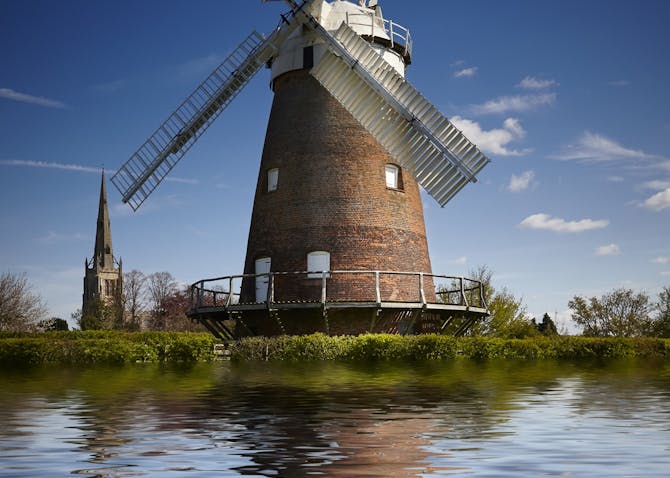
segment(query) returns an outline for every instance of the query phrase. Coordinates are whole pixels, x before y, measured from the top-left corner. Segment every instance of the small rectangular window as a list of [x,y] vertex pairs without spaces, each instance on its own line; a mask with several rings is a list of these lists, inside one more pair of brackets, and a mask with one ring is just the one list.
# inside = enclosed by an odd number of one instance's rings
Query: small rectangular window
[[268,170],[267,175],[267,191],[269,192],[276,191],[278,187],[278,175],[279,171],[278,168],[273,168]]
[[393,189],[399,189],[399,183],[398,179],[399,175],[399,168],[395,165],[391,164],[387,164],[385,168],[386,186]]
[[[330,254],[325,251],[315,251],[308,253],[307,262],[308,278],[323,278],[323,271],[330,271]],[[330,273],[325,276],[330,278]]]
[[303,68],[306,69],[311,69],[314,65],[314,59],[313,46],[308,46],[303,48]]

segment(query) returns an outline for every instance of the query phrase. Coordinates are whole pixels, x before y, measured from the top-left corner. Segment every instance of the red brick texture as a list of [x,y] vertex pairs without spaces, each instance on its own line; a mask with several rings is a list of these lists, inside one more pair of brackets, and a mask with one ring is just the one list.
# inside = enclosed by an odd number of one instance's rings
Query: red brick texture
[[[334,98],[305,70],[288,72],[276,79],[274,96],[259,173],[248,241],[244,273],[253,274],[255,260],[260,257],[271,257],[271,271],[303,271],[307,269],[307,254],[312,251],[329,251],[332,270],[373,270],[431,272],[421,200],[417,184],[407,171],[402,170],[402,190],[387,189],[385,179],[385,164],[394,162],[386,152]],[[374,277],[347,276],[328,279],[329,300],[367,300],[374,291]],[[321,279],[306,279],[275,284],[275,300],[312,300],[320,298]],[[418,300],[418,284],[407,285],[408,278],[388,278],[381,287],[396,300]],[[267,170],[279,168],[278,189],[272,192],[267,192]],[[250,280],[243,284],[242,301],[254,301],[254,284]]]

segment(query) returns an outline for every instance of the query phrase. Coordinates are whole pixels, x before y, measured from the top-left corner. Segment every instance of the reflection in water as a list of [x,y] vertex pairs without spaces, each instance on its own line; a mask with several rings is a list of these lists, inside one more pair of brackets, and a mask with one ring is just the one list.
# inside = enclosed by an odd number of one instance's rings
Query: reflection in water
[[145,366],[78,370],[40,369],[0,373],[0,476],[64,476],[70,474],[105,477],[140,476],[359,476],[404,477],[459,475],[496,476],[664,476],[670,461],[670,365],[628,362],[602,365],[508,362],[492,364],[458,361],[451,363],[351,365],[343,364],[207,364],[184,368]]

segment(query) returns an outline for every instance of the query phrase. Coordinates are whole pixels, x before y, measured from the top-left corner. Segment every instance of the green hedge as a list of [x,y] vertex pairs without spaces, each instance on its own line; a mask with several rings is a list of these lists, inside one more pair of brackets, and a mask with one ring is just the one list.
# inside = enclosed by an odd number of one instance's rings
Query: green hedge
[[[455,337],[436,335],[402,336],[398,335],[369,334],[357,336],[328,336],[321,333],[305,336],[256,337],[242,339],[229,345],[230,359],[238,361],[271,360],[276,361],[308,361],[321,360],[368,361],[401,360],[406,361],[468,359],[480,360],[503,359],[599,359],[643,357],[670,359],[670,339],[648,338],[595,338],[567,336],[551,338],[505,339],[486,337]],[[39,334],[0,334],[0,365],[36,365],[50,363],[77,364],[120,364],[142,362],[182,362],[211,361],[217,358],[213,348],[219,341],[210,334],[161,332],[70,331]]]
[[0,336],[0,364],[16,364],[35,365],[49,363],[82,364],[119,364],[141,362],[180,362],[209,361],[214,359],[214,344],[219,341],[210,334],[196,333],[146,332],[88,331],[71,331],[69,332],[52,332],[40,334],[17,334]]
[[571,336],[550,338],[504,339],[488,337],[455,337],[436,335],[407,336],[376,334],[332,337],[320,334],[305,336],[267,338],[263,337],[245,338],[229,345],[231,360],[243,361],[252,360],[287,360],[292,361],[315,360],[355,360],[360,361],[397,360],[446,360],[460,357],[478,360],[501,359],[599,359],[640,357],[645,358],[670,358],[670,339],[650,338],[595,338]]

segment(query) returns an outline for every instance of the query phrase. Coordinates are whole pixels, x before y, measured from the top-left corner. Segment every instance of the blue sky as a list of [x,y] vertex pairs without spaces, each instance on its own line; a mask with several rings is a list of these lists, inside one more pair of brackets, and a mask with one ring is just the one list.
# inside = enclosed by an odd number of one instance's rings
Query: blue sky
[[[424,194],[425,217],[434,272],[461,275],[482,264],[494,270],[494,284],[522,297],[532,316],[557,312],[561,323],[568,315],[567,302],[573,295],[598,295],[620,286],[655,294],[670,281],[670,54],[670,2],[646,0],[635,3],[613,0],[418,2],[383,0],[384,16],[410,28],[416,46],[407,79],[493,158],[476,184],[470,184],[443,208]],[[255,1],[115,1],[1,1],[0,7],[0,271],[25,272],[53,315],[66,318],[81,305],[84,257],[91,257],[94,244],[100,169],[116,170],[212,69],[253,29],[266,33],[276,25],[284,4]],[[268,71],[262,70],[136,213],[121,204],[118,192],[108,183],[114,250],[126,270],[169,271],[183,283],[242,271],[254,188],[271,100]]]

